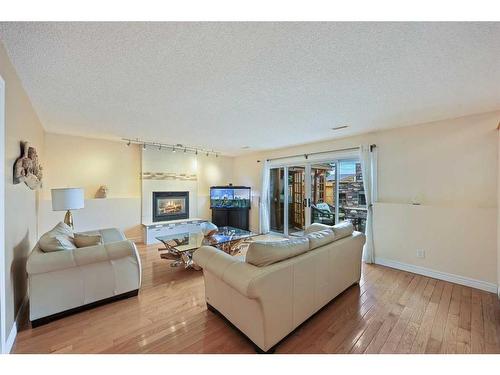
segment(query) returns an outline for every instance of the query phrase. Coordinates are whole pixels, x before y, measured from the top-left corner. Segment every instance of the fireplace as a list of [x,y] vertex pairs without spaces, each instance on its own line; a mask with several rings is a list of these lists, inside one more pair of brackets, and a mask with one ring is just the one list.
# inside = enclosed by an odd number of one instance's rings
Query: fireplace
[[153,192],[153,222],[166,221],[172,220],[187,219],[189,218],[189,192]]

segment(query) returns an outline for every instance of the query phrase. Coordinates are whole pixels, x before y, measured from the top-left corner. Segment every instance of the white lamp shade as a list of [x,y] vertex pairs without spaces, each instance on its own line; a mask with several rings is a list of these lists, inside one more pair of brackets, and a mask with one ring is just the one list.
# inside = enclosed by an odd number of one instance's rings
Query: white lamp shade
[[52,207],[54,211],[62,211],[69,210],[80,209],[84,207],[84,192],[83,188],[61,188],[59,189],[51,189],[52,201]]

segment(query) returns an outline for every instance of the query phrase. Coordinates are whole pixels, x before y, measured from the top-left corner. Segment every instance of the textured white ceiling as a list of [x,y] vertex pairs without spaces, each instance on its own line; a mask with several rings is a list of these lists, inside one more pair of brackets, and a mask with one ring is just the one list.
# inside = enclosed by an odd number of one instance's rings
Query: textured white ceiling
[[[48,131],[71,134],[112,138],[127,137],[208,147],[231,154],[286,146],[386,128],[409,125],[500,109],[500,23],[0,23],[0,36],[42,122]],[[349,123],[349,129],[334,132],[329,128]]]

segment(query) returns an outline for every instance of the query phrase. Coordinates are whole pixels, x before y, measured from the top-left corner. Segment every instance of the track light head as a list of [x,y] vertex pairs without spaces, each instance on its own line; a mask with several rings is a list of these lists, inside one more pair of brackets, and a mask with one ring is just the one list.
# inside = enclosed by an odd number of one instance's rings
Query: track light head
[[143,144],[143,149],[146,150],[146,143]]
[[176,148],[174,147],[172,147],[172,152],[175,153],[176,152]]
[[130,146],[131,142],[132,141],[128,140],[127,145],[128,146]]

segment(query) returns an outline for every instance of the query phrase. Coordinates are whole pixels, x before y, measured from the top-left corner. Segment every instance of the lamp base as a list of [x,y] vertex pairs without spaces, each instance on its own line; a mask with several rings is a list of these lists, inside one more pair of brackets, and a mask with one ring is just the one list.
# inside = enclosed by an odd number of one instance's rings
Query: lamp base
[[72,214],[70,210],[69,209],[66,213],[64,220],[64,223],[68,225],[69,226],[74,229],[73,218]]

